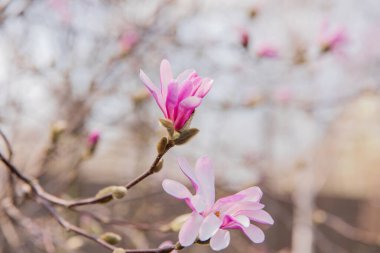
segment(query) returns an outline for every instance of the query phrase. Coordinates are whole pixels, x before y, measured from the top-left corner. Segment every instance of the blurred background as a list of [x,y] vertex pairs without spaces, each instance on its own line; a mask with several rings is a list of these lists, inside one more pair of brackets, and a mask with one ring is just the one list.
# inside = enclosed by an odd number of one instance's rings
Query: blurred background
[[[177,233],[169,230],[167,225],[179,215],[190,212],[183,203],[163,193],[161,182],[165,177],[188,183],[176,164],[176,156],[184,156],[193,164],[201,155],[207,155],[214,161],[218,196],[225,196],[254,185],[263,188],[265,209],[275,218],[275,225],[265,228],[266,242],[255,246],[239,231],[233,231],[231,246],[222,252],[335,253],[380,253],[380,43],[380,0],[261,0],[206,0],[0,0],[0,128],[8,137],[14,149],[13,162],[26,174],[36,177],[49,192],[65,198],[91,197],[103,186],[125,184],[148,168],[155,156],[156,142],[166,133],[157,122],[163,116],[138,77],[140,67],[158,84],[160,60],[167,57],[177,75],[184,69],[195,68],[200,75],[215,79],[214,86],[195,115],[192,126],[200,129],[200,133],[186,145],[173,148],[165,157],[164,169],[130,191],[125,199],[107,204],[83,207],[77,212],[59,210],[64,217],[95,235],[109,230],[123,236],[120,246],[127,248],[157,247],[163,240],[177,241]],[[67,233],[37,204],[23,196],[21,183],[15,182],[16,204],[11,207],[3,200],[0,209],[0,252],[105,252],[99,246],[72,233]],[[6,200],[9,180],[6,168],[0,165],[0,199]],[[89,154],[88,135],[101,134],[95,150]],[[212,252],[207,246],[194,246],[182,252]]]

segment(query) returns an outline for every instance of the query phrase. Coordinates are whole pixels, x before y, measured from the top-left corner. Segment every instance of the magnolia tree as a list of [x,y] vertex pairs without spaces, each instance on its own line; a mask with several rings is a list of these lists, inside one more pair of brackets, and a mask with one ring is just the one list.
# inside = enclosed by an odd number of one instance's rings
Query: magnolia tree
[[[0,133],[7,147],[7,155],[3,150],[0,154],[1,160],[10,172],[9,180],[13,181],[15,177],[24,183],[24,192],[38,203],[42,205],[63,228],[95,242],[111,252],[118,253],[147,252],[165,253],[178,251],[195,244],[209,244],[213,250],[218,251],[226,248],[230,243],[230,230],[240,230],[254,243],[264,242],[265,236],[258,224],[272,225],[274,222],[270,214],[263,210],[264,205],[260,202],[263,194],[259,187],[253,186],[230,196],[226,196],[216,200],[214,169],[212,163],[208,157],[200,157],[193,168],[184,157],[178,157],[178,163],[181,171],[190,181],[194,190],[194,194],[184,185],[174,180],[166,179],[162,182],[163,189],[169,194],[186,202],[192,213],[182,215],[176,219],[176,224],[180,227],[177,244],[166,240],[156,249],[127,249],[114,246],[122,239],[118,234],[107,232],[100,236],[96,236],[67,220],[57,211],[57,207],[78,211],[77,207],[82,206],[101,204],[124,198],[128,191],[137,188],[138,184],[150,176],[161,171],[163,167],[163,156],[172,148],[186,143],[198,133],[198,129],[190,127],[191,120],[195,113],[195,109],[201,105],[203,99],[211,89],[213,83],[212,79],[200,77],[195,70],[185,70],[174,79],[170,64],[167,60],[162,60],[160,70],[160,87],[156,86],[143,71],[139,72],[141,79],[163,113],[164,118],[160,119],[161,125],[167,129],[167,136],[161,138],[157,145],[157,155],[149,169],[139,176],[123,186],[112,185],[100,190],[94,197],[83,199],[69,200],[58,197],[47,192],[37,179],[27,175],[11,161],[13,151],[11,144],[3,132]],[[100,135],[99,131],[94,131],[88,136],[87,145],[87,152],[83,155],[83,159],[92,155],[96,148]],[[52,140],[56,142],[64,126],[57,125],[52,133]],[[11,201],[8,205],[15,205]]]

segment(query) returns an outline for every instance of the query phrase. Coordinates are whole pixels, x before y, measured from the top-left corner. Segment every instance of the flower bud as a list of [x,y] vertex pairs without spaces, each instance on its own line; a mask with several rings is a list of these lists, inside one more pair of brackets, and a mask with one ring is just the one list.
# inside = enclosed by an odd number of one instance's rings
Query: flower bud
[[62,134],[63,133],[64,133],[67,128],[67,123],[64,121],[58,121],[54,123],[51,128],[51,141],[54,145],[55,144],[57,143],[59,139]]
[[87,140],[87,155],[89,156],[93,155],[97,147],[100,137],[100,132],[96,130],[94,130],[88,135]]
[[113,250],[113,253],[125,253],[125,250],[121,248],[117,248]]
[[174,129],[173,122],[167,119],[160,119],[160,121],[161,125],[167,129],[169,136],[172,136],[174,133]]
[[116,245],[117,244],[122,240],[121,236],[115,233],[111,232],[107,232],[103,234],[100,237],[100,239],[112,245]]
[[191,129],[184,130],[184,131],[180,133],[178,137],[174,139],[175,146],[176,145],[182,145],[186,143],[187,142],[199,132],[199,130],[195,128],[191,128]]
[[240,41],[241,45],[245,48],[248,48],[250,40],[250,37],[248,32],[246,31],[248,30],[242,30],[240,33]]
[[168,139],[165,137],[164,137],[158,142],[157,146],[157,150],[158,154],[163,154],[166,150],[167,145],[168,143]]
[[156,173],[160,171],[163,167],[163,160],[162,158],[152,170],[153,173]]
[[119,199],[123,198],[126,194],[127,193],[127,189],[123,186],[109,186],[100,190],[96,195],[96,197],[100,198],[108,195],[112,195],[112,198],[107,199],[102,203],[106,203],[112,200],[113,199]]

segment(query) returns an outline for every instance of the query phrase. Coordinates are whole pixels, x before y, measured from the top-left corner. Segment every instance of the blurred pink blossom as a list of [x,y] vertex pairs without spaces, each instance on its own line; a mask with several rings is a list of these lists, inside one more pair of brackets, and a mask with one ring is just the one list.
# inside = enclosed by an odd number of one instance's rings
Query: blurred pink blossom
[[329,23],[325,21],[322,25],[321,30],[319,36],[319,43],[320,47],[323,52],[334,51],[339,50],[343,45],[347,43],[348,39],[347,32],[345,28],[343,27],[331,27]]
[[240,44],[245,48],[247,48],[249,45],[250,40],[250,36],[247,30],[245,29],[240,29],[239,36],[240,34]]
[[192,213],[182,227],[179,233],[179,241],[181,245],[187,247],[194,243],[197,238],[202,241],[206,241],[210,239],[210,245],[212,249],[217,251],[226,248],[230,242],[230,232],[227,230],[233,230],[237,229],[243,231],[252,242],[257,243],[264,242],[265,236],[262,230],[250,222],[253,221],[259,223],[272,225],[274,222],[272,218],[266,211],[262,210],[264,205],[260,203],[263,194],[259,187],[252,187],[230,196],[225,197],[215,201],[214,171],[210,160],[206,157],[202,157],[197,161],[194,171],[184,158],[178,158],[179,165],[182,171],[189,179],[195,189],[195,196],[190,192],[187,187],[180,183],[169,179],[163,180],[163,188],[169,194],[179,199],[183,199],[191,209]]
[[170,63],[165,59],[161,62],[160,71],[160,88],[157,88],[144,72],[140,69],[140,78],[153,96],[164,115],[166,119],[168,119],[172,121],[176,130],[180,131],[182,128],[192,115],[195,110],[201,103],[204,96],[208,93],[212,86],[213,80],[206,78],[202,78],[193,70],[186,70],[179,75],[174,79],[172,72]]
[[279,57],[279,53],[277,48],[271,44],[266,42],[264,43],[257,43],[255,47],[255,52],[258,57],[263,58],[277,58]]
[[135,31],[125,31],[121,36],[119,40],[119,43],[122,51],[125,53],[129,52],[139,41],[140,39],[140,35]]
[[100,131],[96,130],[94,130],[88,135],[87,140],[87,142],[89,146],[89,147],[93,147],[96,146],[100,138],[100,133],[101,135]]
[[276,89],[274,91],[273,97],[275,101],[282,103],[288,103],[292,100],[294,96],[293,91],[289,86],[281,86],[283,87],[279,87]]

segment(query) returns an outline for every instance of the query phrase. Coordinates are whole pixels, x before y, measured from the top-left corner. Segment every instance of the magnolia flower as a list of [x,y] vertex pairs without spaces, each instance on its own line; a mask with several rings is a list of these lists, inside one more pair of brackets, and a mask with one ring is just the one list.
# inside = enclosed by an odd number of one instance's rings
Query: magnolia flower
[[140,77],[143,82],[154,98],[164,115],[166,119],[171,120],[174,126],[175,130],[180,131],[192,115],[194,111],[201,103],[204,96],[208,93],[212,86],[213,80],[206,78],[202,78],[193,70],[186,70],[180,74],[177,78],[174,78],[172,72],[170,64],[165,58],[161,63],[160,70],[160,86],[158,89],[142,70],[140,70]]
[[163,181],[163,188],[169,194],[179,199],[183,199],[192,210],[192,213],[182,227],[179,233],[179,241],[181,245],[185,247],[189,246],[195,242],[197,238],[201,241],[206,241],[210,239],[210,245],[212,249],[217,251],[226,248],[230,242],[230,234],[229,230],[237,229],[242,231],[247,235],[249,239],[255,243],[260,243],[264,241],[265,237],[263,231],[258,227],[250,222],[252,221],[264,224],[274,224],[272,217],[266,211],[262,210],[264,205],[260,203],[262,192],[259,187],[251,187],[236,194],[219,199],[215,203],[214,172],[210,160],[206,157],[202,157],[197,161],[194,171],[184,158],[178,158],[179,165],[182,171],[189,179],[195,189],[195,196],[182,183],[167,179]]

